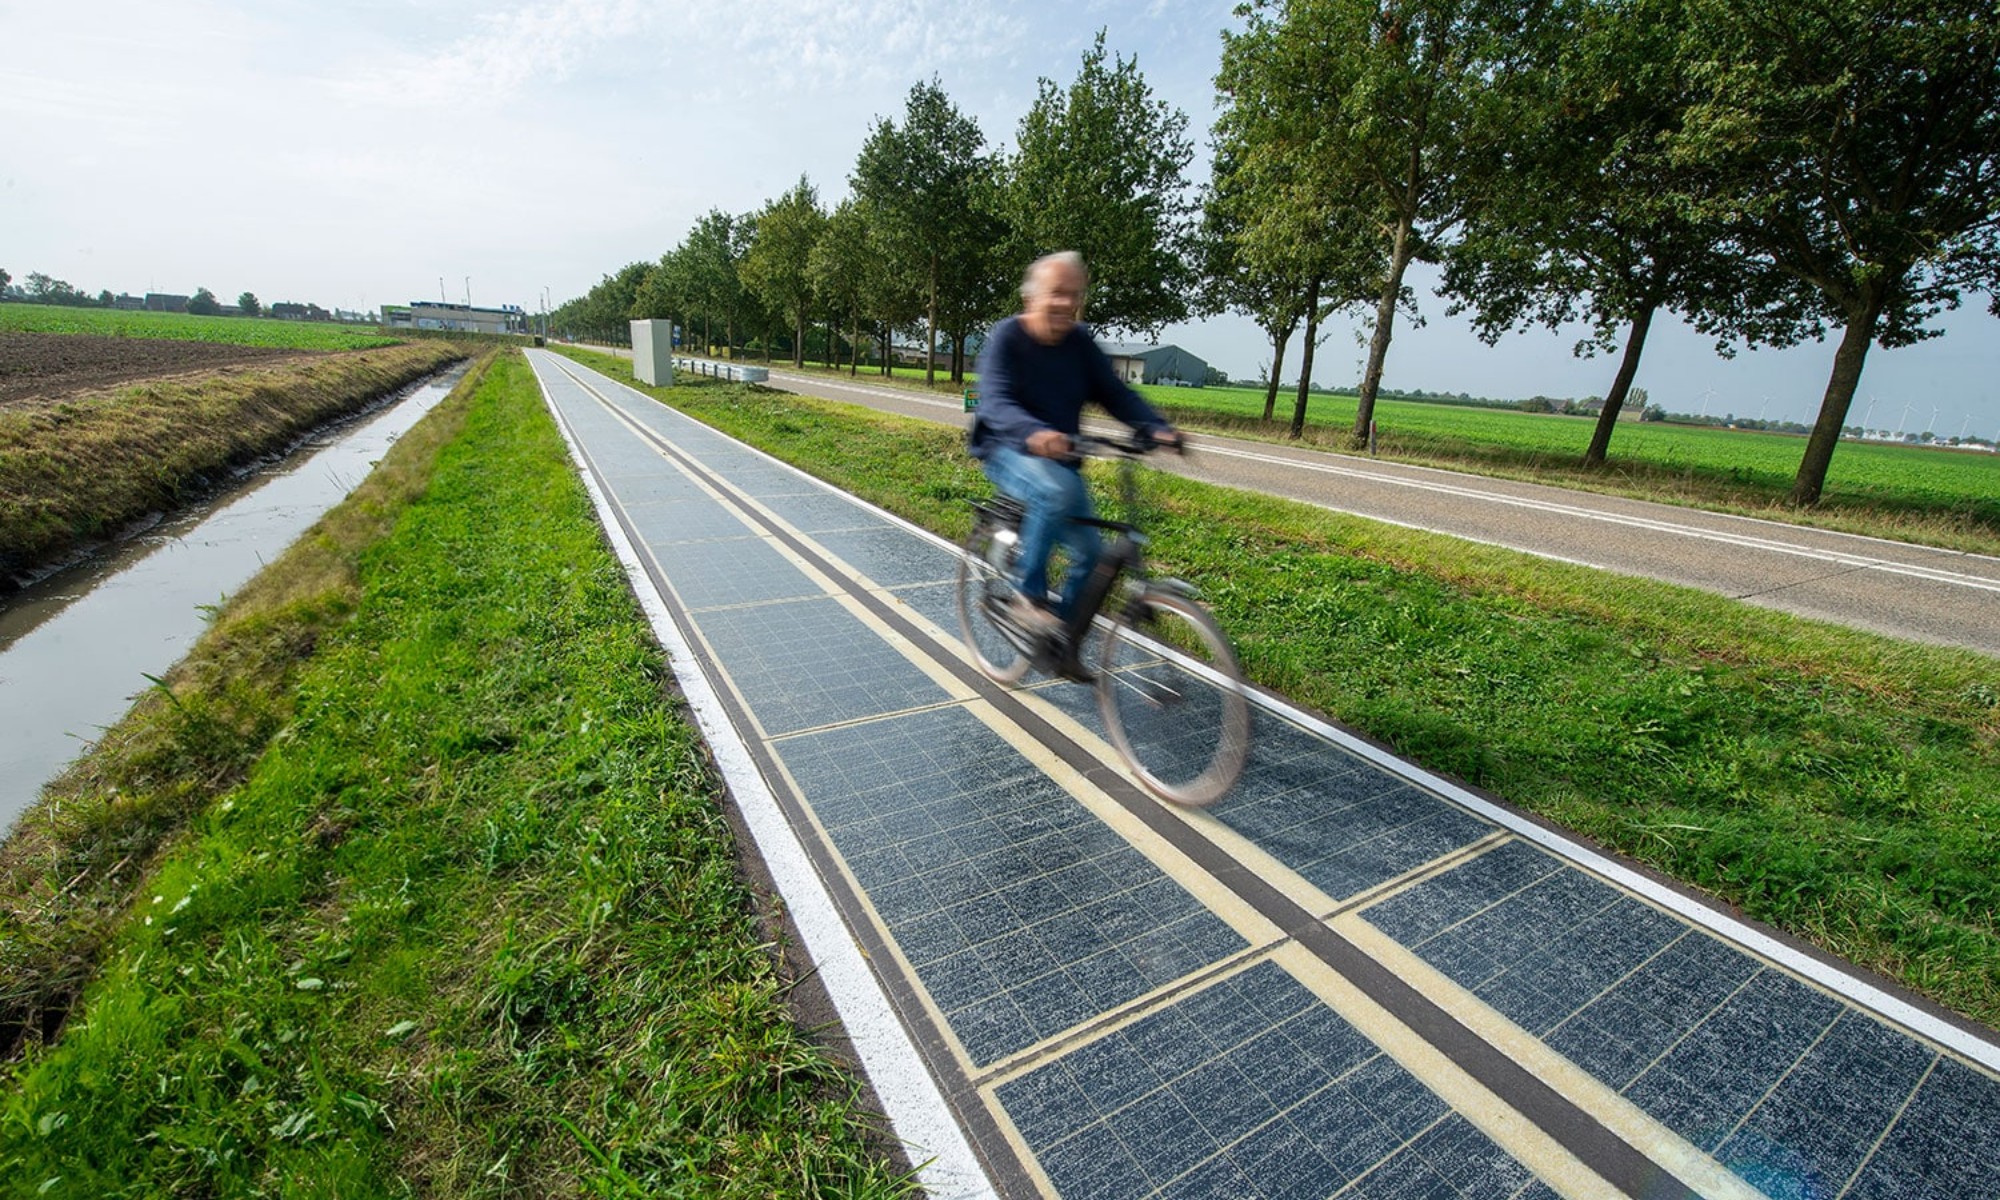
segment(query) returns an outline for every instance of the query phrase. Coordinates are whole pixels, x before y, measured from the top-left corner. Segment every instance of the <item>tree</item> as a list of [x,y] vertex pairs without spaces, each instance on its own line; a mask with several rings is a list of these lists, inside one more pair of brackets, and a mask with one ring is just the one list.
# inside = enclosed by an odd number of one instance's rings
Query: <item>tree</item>
[[634,302],[634,316],[643,319],[666,319],[679,326],[684,340],[690,341],[690,315],[693,308],[694,293],[689,276],[687,255],[684,246],[666,253],[644,275]]
[[687,282],[692,294],[695,313],[701,317],[704,343],[713,349],[713,324],[722,324],[726,343],[733,352],[737,323],[743,308],[743,290],[738,271],[742,240],[738,218],[713,208],[699,219],[682,246],[686,259]]
[[4,268],[0,268],[0,296],[4,296],[8,285],[12,282],[12,277]]
[[741,281],[773,309],[789,319],[793,332],[793,366],[803,367],[806,327],[815,299],[810,263],[813,250],[826,231],[827,219],[808,180],[803,174],[793,189],[767,205],[754,219],[755,234],[739,266]]
[[243,315],[251,317],[259,316],[262,310],[262,305],[254,293],[247,291],[240,294],[237,303]]
[[1574,347],[1580,357],[1625,347],[1584,458],[1585,466],[1602,466],[1620,413],[1629,399],[1652,321],[1663,307],[1726,339],[1735,333],[1717,299],[1731,291],[1738,260],[1718,252],[1719,230],[1694,218],[1676,195],[1683,181],[1666,148],[1689,104],[1690,76],[1675,40],[1683,19],[1679,0],[1563,0],[1500,32],[1491,104],[1478,106],[1463,175],[1460,238],[1446,252],[1445,293],[1455,297],[1450,313],[1474,309],[1474,326],[1489,345],[1511,329],[1588,320],[1593,332]]
[[[1213,189],[1220,219],[1246,269],[1266,277],[1271,287],[1272,321],[1282,322],[1293,304],[1305,327],[1302,360],[1288,436],[1302,437],[1321,320],[1378,293],[1386,266],[1370,181],[1361,173],[1340,170],[1321,144],[1327,135],[1318,108],[1328,58],[1313,26],[1254,19],[1249,28],[1241,35],[1225,34],[1222,68],[1216,83],[1225,100],[1215,127],[1219,175]],[[1274,413],[1275,385],[1267,383],[1267,419]],[[1273,377],[1281,370],[1281,354],[1274,362]]]
[[1205,313],[1236,311],[1251,317],[1273,342],[1273,360],[1267,373],[1263,421],[1272,422],[1287,346],[1305,314],[1307,287],[1297,260],[1289,258],[1276,264],[1260,261],[1246,241],[1251,219],[1247,211],[1246,180],[1238,176],[1240,148],[1218,135],[1212,167],[1213,179],[1202,204],[1202,221],[1197,234],[1197,258],[1201,265],[1200,306]]
[[1468,117],[1488,66],[1480,57],[1488,24],[1503,18],[1505,5],[1486,13],[1476,0],[1302,0],[1296,3],[1256,0],[1243,35],[1225,35],[1225,76],[1217,82],[1232,100],[1250,99],[1257,120],[1247,132],[1266,175],[1278,175],[1310,213],[1308,224],[1332,228],[1334,244],[1345,245],[1363,227],[1374,231],[1381,260],[1374,280],[1375,318],[1352,436],[1357,444],[1368,432],[1398,309],[1411,304],[1403,280],[1410,262],[1431,252],[1437,234],[1455,221],[1456,181]]
[[1819,412],[1788,499],[1797,506],[1817,504],[1871,344],[1892,348],[1938,335],[1926,322],[1960,303],[1963,291],[2000,292],[2000,29],[1989,0],[1820,0],[1803,37],[1796,7],[1778,0],[1688,0],[1683,52],[1699,73],[1701,88],[1670,148],[1690,181],[1686,204],[1725,224],[1753,274],[1737,298],[1775,341],[1821,338],[1830,324],[1842,331]]
[[1043,253],[1072,249],[1082,254],[1090,270],[1088,318],[1096,328],[1146,334],[1189,316],[1188,299],[1198,280],[1193,244],[1195,207],[1184,172],[1193,155],[1185,113],[1153,98],[1135,58],[1108,58],[1102,28],[1066,91],[1047,78],[1039,79],[1037,100],[1020,124],[1003,194],[1003,211],[1017,236],[1016,267]]
[[827,228],[810,253],[808,268],[818,304],[837,322],[845,322],[849,333],[850,375],[857,374],[862,323],[877,316],[873,299],[877,276],[885,273],[884,258],[874,243],[868,211],[861,201],[850,198],[841,202],[828,219]]
[[186,306],[188,313],[198,315],[217,315],[220,311],[220,306],[212,292],[204,287],[198,287]]
[[973,273],[958,268],[968,258],[984,253],[967,235],[968,215],[976,211],[978,179],[992,169],[978,125],[955,108],[935,77],[910,89],[902,127],[881,118],[862,149],[849,183],[854,194],[875,213],[893,265],[925,294],[927,352],[926,383],[935,382],[935,351],[943,289]]

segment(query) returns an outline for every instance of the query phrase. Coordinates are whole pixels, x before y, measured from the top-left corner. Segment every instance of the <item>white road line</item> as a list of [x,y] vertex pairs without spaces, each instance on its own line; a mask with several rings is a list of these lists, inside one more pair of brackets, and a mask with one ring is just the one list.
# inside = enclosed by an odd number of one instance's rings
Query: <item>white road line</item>
[[609,500],[587,468],[579,445],[544,382],[544,396],[617,555],[662,646],[667,650],[676,678],[766,864],[786,901],[787,911],[840,1014],[842,1024],[897,1135],[921,1161],[916,1169],[927,1195],[955,1200],[985,1200],[997,1193],[844,922],[837,907],[721,703],[615,516]]

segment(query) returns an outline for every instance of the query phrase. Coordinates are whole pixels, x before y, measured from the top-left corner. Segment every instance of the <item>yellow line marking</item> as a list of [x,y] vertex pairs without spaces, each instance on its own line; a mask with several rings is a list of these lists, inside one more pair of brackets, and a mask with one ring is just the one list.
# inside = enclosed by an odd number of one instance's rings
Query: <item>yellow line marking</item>
[[1598,1081],[1406,948],[1373,927],[1357,913],[1347,913],[1328,922],[1335,931],[1410,984],[1485,1041],[1500,1050],[1626,1142],[1710,1200],[1765,1200],[1763,1194],[1602,1082]]

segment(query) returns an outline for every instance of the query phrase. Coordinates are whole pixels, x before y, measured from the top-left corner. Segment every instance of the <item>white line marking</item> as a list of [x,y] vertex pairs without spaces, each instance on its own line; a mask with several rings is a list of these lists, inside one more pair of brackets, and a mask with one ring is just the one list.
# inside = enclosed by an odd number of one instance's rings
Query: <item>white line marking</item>
[[537,380],[609,538],[657,637],[666,649],[676,677],[766,863],[785,898],[788,911],[839,1012],[844,1027],[898,1137],[910,1147],[912,1160],[931,1154],[917,1169],[929,1196],[980,1200],[998,1195],[860,951],[817,872],[716,695],[705,671],[693,668],[697,662],[593,476],[585,467],[583,453],[538,371]]

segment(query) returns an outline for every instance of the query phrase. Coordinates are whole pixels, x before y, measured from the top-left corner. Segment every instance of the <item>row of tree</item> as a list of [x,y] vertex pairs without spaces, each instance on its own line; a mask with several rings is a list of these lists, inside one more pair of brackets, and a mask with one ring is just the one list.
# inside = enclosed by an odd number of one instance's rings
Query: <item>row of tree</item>
[[1937,334],[1929,321],[1971,293],[2000,289],[2000,27],[1983,0],[1713,0],[1250,0],[1241,30],[1223,33],[1211,177],[1197,195],[1183,175],[1191,156],[1185,115],[1153,99],[1134,60],[1107,56],[1102,32],[1067,89],[1044,79],[1011,154],[993,153],[935,80],[912,89],[902,123],[879,121],[849,175],[850,198],[827,214],[808,180],[751,215],[712,212],[657,263],[633,263],[557,313],[564,326],[603,337],[634,316],[670,317],[736,346],[739,333],[787,331],[797,363],[814,321],[845,332],[850,354],[867,337],[887,352],[892,330],[922,326],[928,347],[946,342],[958,378],[966,336],[1011,307],[1007,293],[1022,263],[1048,249],[1078,249],[1093,267],[1089,317],[1101,330],[1146,333],[1188,316],[1233,310],[1253,317],[1273,342],[1264,416],[1272,420],[1288,342],[1303,334],[1291,433],[1302,432],[1319,329],[1338,310],[1373,313],[1353,438],[1366,437],[1398,317],[1417,316],[1406,273],[1417,260],[1441,265],[1443,296],[1489,340],[1533,326],[1588,325],[1577,353],[1622,352],[1586,460],[1603,463],[1655,318],[1672,312],[1716,339],[1718,353],[1839,336],[1832,370],[1791,494],[1796,504],[1817,502],[1870,346],[1898,347]]
[[880,119],[865,140],[849,178],[850,196],[827,212],[808,178],[749,215],[710,211],[658,262],[630,264],[552,315],[557,328],[597,336],[619,336],[631,317],[672,318],[706,344],[789,341],[795,363],[802,362],[813,325],[823,325],[822,353],[831,360],[843,347],[852,370],[867,345],[886,369],[896,331],[921,328],[928,379],[938,374],[941,345],[951,379],[963,379],[968,338],[1012,307],[1011,292],[1025,262],[1053,248],[1078,248],[1092,264],[1090,319],[1100,330],[1143,334],[1187,317],[1201,306],[1195,237],[1196,200],[1184,177],[1193,153],[1185,115],[1153,98],[1135,60],[1108,54],[1101,32],[1067,89],[1045,79],[1008,155],[990,150],[978,125],[955,106],[936,79],[912,88],[901,121]]
[[[54,278],[42,272],[31,272],[25,278],[19,293],[21,299],[34,303],[73,307],[116,308],[119,299],[108,289],[101,290],[93,296],[64,280]],[[209,289],[201,286],[187,301],[185,311],[199,315],[222,315],[226,310]],[[263,306],[255,294],[247,291],[239,295],[234,313],[254,317],[262,314]],[[0,298],[11,296],[12,275],[0,268]]]

